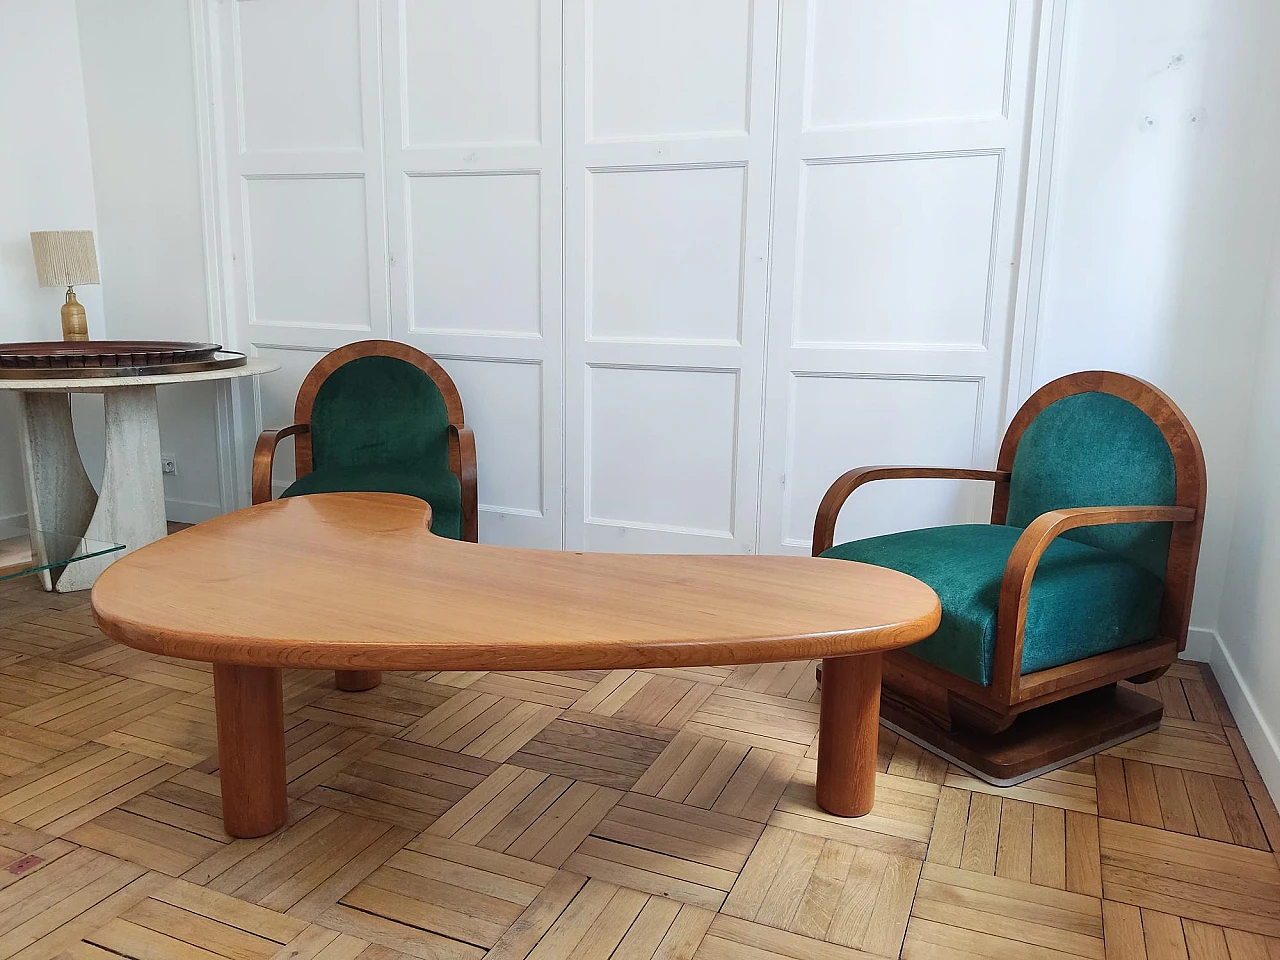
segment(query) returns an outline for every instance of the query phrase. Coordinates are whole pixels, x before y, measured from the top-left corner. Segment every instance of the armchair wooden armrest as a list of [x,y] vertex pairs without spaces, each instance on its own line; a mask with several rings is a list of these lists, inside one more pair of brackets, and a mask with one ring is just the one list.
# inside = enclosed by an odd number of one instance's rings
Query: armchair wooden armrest
[[1027,526],[1017,541],[1006,564],[999,599],[992,679],[992,692],[1005,703],[1015,703],[1020,682],[1028,596],[1039,561],[1054,539],[1063,533],[1079,527],[1115,524],[1154,522],[1193,523],[1197,517],[1197,509],[1187,506],[1105,506],[1061,509],[1042,514]]
[[820,503],[815,520],[812,555],[816,557],[833,545],[836,520],[845,501],[859,486],[875,480],[917,478],[986,480],[996,482],[1007,482],[1010,478],[1010,471],[957,468],[879,465],[856,468],[845,473],[830,486]]
[[468,427],[451,424],[449,426],[450,469],[458,478],[461,487],[462,509],[462,531],[464,541],[478,542],[478,504],[476,448],[473,430]]
[[272,473],[275,454],[278,443],[287,437],[309,433],[309,424],[293,424],[282,428],[265,430],[260,434],[255,449],[252,468],[251,491],[251,500],[254,505],[272,500]]

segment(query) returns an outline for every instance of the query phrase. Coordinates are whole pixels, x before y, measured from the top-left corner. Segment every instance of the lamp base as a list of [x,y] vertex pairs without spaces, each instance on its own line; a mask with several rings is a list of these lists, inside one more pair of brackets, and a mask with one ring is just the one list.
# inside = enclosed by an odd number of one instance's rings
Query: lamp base
[[73,287],[68,286],[65,302],[61,309],[61,319],[64,341],[89,341],[86,311],[82,305],[76,299]]

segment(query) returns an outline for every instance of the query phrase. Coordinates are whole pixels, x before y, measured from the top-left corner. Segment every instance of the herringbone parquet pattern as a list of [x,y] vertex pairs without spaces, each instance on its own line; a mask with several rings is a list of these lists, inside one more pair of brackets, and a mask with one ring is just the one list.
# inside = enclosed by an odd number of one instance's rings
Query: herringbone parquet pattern
[[0,958],[388,960],[404,957],[515,960],[853,960],[872,957],[1145,960],[1280,960],[1280,821],[1208,670],[1183,663],[1150,689],[1167,705],[1162,730],[1019,788],[996,790],[882,730],[877,808],[853,822],[825,815],[813,803],[818,696],[810,663],[671,671],[486,674],[389,674],[375,691],[335,692],[330,673],[292,672],[285,678],[290,824],[269,839],[231,840],[221,830],[210,670],[206,666],[145,655],[108,642],[93,625],[86,597],[49,595],[22,581],[0,587]]

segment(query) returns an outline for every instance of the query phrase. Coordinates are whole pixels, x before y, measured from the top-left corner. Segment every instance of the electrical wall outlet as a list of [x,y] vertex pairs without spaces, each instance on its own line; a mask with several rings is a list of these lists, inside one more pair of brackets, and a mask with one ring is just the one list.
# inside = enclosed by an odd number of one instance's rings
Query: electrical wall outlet
[[167,476],[176,476],[178,472],[177,468],[176,459],[170,456],[162,454],[161,461],[162,475]]

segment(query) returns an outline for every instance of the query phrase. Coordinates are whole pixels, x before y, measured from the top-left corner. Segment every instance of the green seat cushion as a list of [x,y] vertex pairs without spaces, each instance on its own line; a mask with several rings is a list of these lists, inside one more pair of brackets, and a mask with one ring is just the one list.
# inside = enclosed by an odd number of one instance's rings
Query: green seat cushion
[[392,464],[371,464],[357,467],[333,467],[316,470],[298,479],[282,493],[282,497],[331,492],[378,492],[406,494],[426,501],[432,508],[432,532],[439,536],[457,540],[462,539],[462,510],[460,486],[455,476],[448,471],[427,474],[416,468]]
[[[938,593],[943,611],[940,626],[933,635],[908,648],[908,652],[952,673],[987,686],[991,681],[999,595],[1005,565],[1023,529],[1013,525],[970,524],[916,530],[840,544],[824,552],[822,556],[863,562],[902,571],[925,582]],[[1077,540],[1060,537],[1054,540],[1038,565],[1028,599],[1022,673],[1032,673],[1156,637],[1164,581],[1139,561]]]

